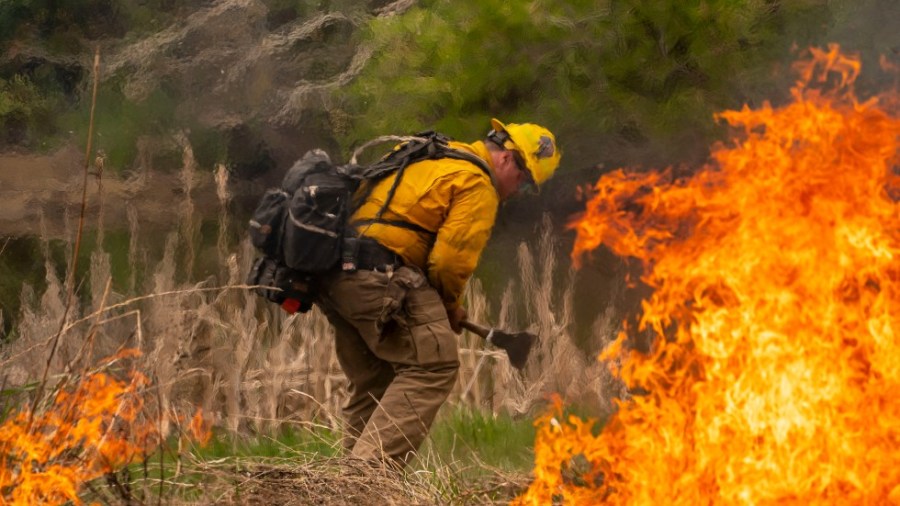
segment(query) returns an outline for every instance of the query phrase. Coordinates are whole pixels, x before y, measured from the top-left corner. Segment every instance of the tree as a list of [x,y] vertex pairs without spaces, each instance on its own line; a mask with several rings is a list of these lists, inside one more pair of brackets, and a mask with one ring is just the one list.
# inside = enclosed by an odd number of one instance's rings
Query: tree
[[668,2],[649,0],[568,1],[429,0],[397,17],[371,19],[365,32],[365,42],[376,50],[372,61],[349,89],[338,90],[337,96],[352,119],[346,138],[353,144],[378,134],[434,127],[465,139],[481,135],[492,115],[508,121],[530,121],[547,123],[561,138],[561,147],[583,154],[580,163],[590,163],[615,146],[643,147],[649,143],[665,150],[683,145],[686,139],[708,141],[715,132],[711,113],[722,108],[735,107],[772,75],[763,71],[796,40],[798,26],[823,22],[830,14],[825,1],[695,0]]

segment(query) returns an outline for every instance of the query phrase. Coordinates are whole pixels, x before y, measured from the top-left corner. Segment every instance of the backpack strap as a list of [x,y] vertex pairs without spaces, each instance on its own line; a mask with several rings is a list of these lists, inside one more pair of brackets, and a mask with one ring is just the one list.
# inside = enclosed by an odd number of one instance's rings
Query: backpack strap
[[473,154],[447,147],[441,157],[457,159],[467,161],[477,166],[493,181],[493,177],[487,162],[481,158]]
[[[404,144],[364,170],[362,174],[362,180],[377,180],[393,172],[397,174],[383,204],[373,219],[356,221],[356,224],[372,224],[377,223],[400,227],[429,235],[433,237],[435,233],[415,224],[398,220],[386,220],[381,217],[389,206],[408,166],[421,161],[448,158],[466,161],[475,165],[479,168],[493,181],[493,177],[486,161],[473,154],[451,148],[448,146],[449,138],[439,133],[432,131],[427,131],[410,138]],[[353,211],[367,199],[375,185],[368,184],[365,193],[358,198]],[[353,155],[354,160],[362,148]],[[371,145],[373,141],[363,146]],[[390,140],[397,138],[393,136]]]
[[381,218],[383,219],[373,219],[361,220],[354,222],[354,225],[360,225],[383,224],[406,229],[419,233],[426,234],[430,236],[435,236],[435,233],[416,224],[399,220],[388,220]]

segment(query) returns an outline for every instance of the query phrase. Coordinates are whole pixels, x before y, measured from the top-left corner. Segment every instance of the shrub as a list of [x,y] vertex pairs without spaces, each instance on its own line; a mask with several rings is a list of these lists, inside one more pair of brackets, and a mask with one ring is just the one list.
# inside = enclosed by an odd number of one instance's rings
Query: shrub
[[62,99],[62,95],[52,91],[42,91],[34,84],[30,78],[20,74],[16,74],[7,79],[0,78],[0,148],[11,145],[19,145],[36,148],[41,146],[42,139],[51,134],[55,133],[57,128],[54,119],[55,114],[60,106]]

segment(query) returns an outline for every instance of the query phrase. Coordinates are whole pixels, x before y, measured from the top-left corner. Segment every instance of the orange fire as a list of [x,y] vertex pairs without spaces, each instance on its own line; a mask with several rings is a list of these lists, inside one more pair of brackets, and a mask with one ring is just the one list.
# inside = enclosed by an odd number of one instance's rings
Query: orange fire
[[635,258],[643,265],[643,281],[655,290],[644,303],[640,326],[657,335],[651,353],[642,355],[626,346],[627,328],[600,357],[620,361],[619,375],[635,395],[619,403],[619,410],[602,430],[577,418],[560,419],[561,407],[539,419],[534,482],[516,504],[878,504],[900,504],[900,241],[899,101],[893,92],[860,103],[853,90],[861,63],[832,46],[826,51],[812,49],[812,58],[797,65],[801,76],[787,106],[722,112],[718,117],[742,132],[739,139],[713,149],[710,163],[681,180],[671,171],[640,173],[618,170],[600,178],[584,216],[571,225],[578,233],[573,255],[576,260],[603,244],[618,255]]
[[[124,382],[102,372],[85,375],[76,385],[58,390],[49,405],[36,411],[24,410],[10,416],[0,427],[0,504],[25,505],[83,504],[78,494],[83,484],[128,465],[153,452],[161,440],[157,422],[146,417],[142,394],[149,381],[138,372],[132,372]],[[196,415],[190,426],[196,440],[208,440],[208,428]],[[126,351],[116,357],[135,356],[136,352]]]

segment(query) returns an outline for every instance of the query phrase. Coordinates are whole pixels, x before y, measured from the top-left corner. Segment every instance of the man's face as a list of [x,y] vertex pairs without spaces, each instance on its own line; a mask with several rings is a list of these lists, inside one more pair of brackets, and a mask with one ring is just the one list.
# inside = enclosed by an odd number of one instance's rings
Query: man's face
[[497,182],[497,189],[501,200],[505,200],[519,193],[524,193],[531,187],[535,186],[528,170],[516,159],[515,152],[510,150],[501,150],[494,152],[494,158],[495,178]]

